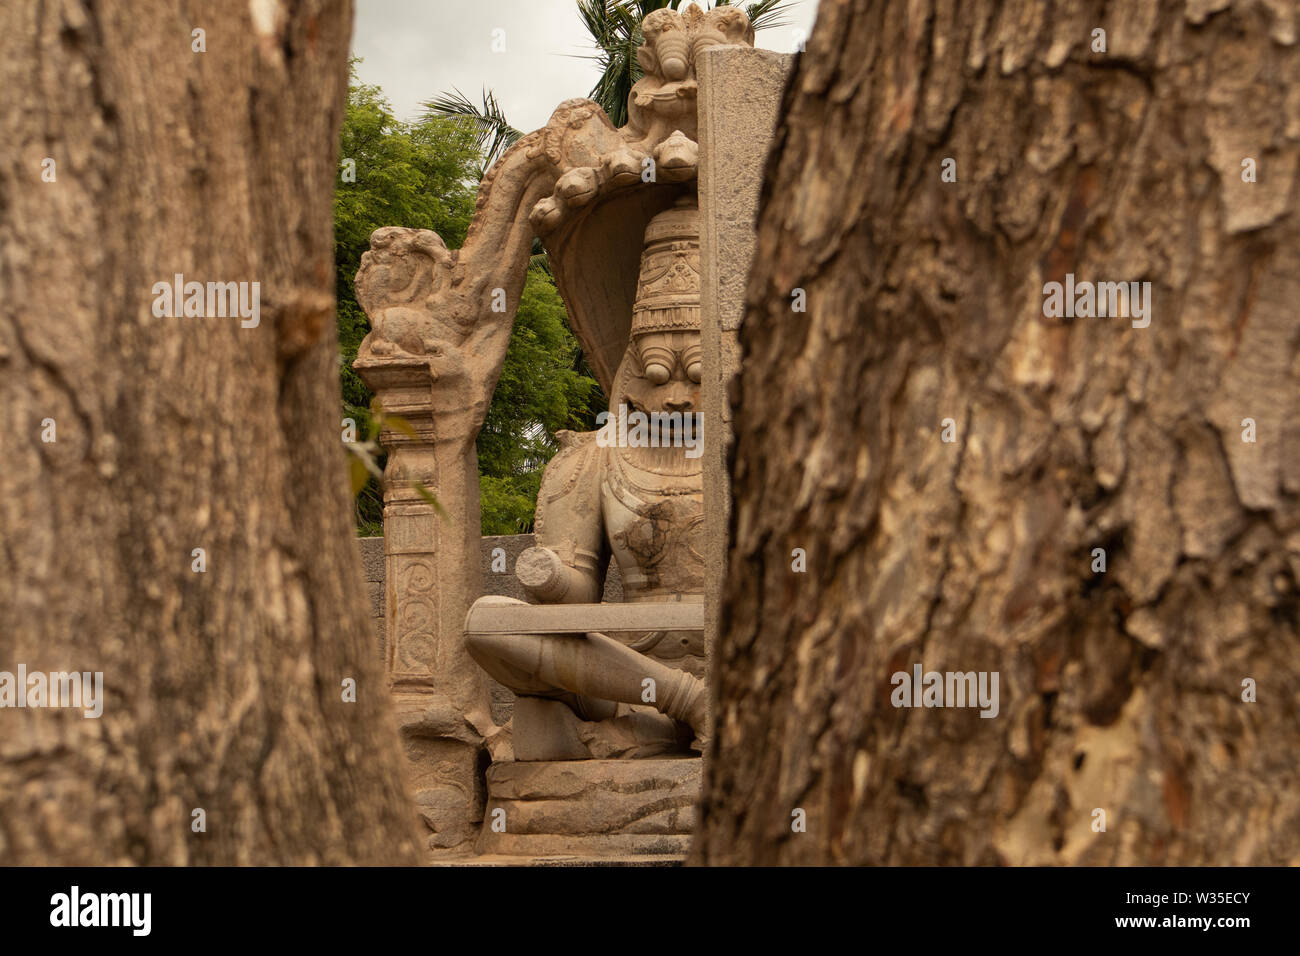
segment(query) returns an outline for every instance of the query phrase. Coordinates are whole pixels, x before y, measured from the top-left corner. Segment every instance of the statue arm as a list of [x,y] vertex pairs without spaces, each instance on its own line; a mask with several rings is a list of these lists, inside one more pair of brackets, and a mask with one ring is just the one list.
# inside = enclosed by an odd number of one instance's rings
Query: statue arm
[[546,466],[538,496],[535,524],[536,546],[523,552],[516,563],[516,575],[529,592],[544,603],[595,603],[600,601],[604,567],[608,559],[601,514],[600,489],[601,450],[595,443],[595,433],[559,432],[562,450]]

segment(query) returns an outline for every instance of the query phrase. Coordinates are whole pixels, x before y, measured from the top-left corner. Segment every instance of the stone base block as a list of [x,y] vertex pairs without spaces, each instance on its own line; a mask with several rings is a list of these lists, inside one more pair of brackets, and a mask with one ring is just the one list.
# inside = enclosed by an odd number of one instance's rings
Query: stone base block
[[555,858],[646,857],[682,859],[689,846],[700,788],[701,761],[697,756],[685,758],[509,762],[492,765],[487,772],[487,803],[483,826],[476,847],[478,854]]

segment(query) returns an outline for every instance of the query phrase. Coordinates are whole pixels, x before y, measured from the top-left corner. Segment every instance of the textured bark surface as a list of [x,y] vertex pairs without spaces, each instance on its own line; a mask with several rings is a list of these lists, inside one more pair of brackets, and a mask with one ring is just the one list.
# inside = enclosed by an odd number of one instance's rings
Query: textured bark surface
[[[332,196],[352,10],[347,0],[254,3],[80,2],[6,3],[0,10],[0,68],[9,101],[0,119],[0,407],[4,407],[4,467],[0,474],[0,670],[103,671],[105,705],[98,721],[69,710],[0,709],[0,862],[78,864],[388,863],[417,861],[414,816],[403,790],[399,749],[353,536],[340,427],[333,307]],[[245,329],[237,318],[154,318],[152,285],[178,273],[188,281],[260,281],[261,325]],[[56,182],[41,181],[44,157],[56,159]],[[206,53],[192,52],[194,28],[205,30]],[[196,547],[206,551],[206,572],[191,570]],[[357,683],[356,703],[343,702],[344,679]],[[206,833],[191,829],[196,807],[206,812]],[[56,423],[56,442],[41,441],[47,417]]]
[[[1132,0],[1124,2],[821,2],[818,25],[790,88],[768,175],[749,291],[737,412],[731,564],[714,670],[717,729],[693,859],[710,863],[1300,864],[1300,653],[1296,597],[1300,568],[1300,232],[1296,179],[1300,140],[1300,55],[1295,2]],[[1152,282],[1152,324],[1143,330],[1120,318],[1045,319],[1043,285],[1070,273],[1080,280]],[[920,662],[926,671],[999,671],[1000,711],[894,708],[890,675]],[[807,549],[807,573],[792,573],[792,548]],[[807,290],[807,314],[790,311],[794,288]],[[1093,29],[1106,29],[1107,53],[1091,51]],[[1258,702],[1242,702],[1244,678],[1257,681]],[[1093,548],[1106,549],[1107,571],[1092,572]],[[1242,182],[1245,158],[1257,161],[1258,182]],[[940,179],[946,157],[956,159],[957,182]],[[1244,418],[1256,421],[1257,442],[1242,442]],[[792,832],[793,810],[805,810],[807,832]],[[940,440],[948,417],[956,440]]]

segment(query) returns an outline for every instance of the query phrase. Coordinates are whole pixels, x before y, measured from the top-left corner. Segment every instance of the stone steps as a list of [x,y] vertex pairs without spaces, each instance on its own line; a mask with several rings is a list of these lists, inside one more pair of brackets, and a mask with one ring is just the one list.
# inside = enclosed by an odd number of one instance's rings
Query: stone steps
[[510,860],[522,860],[534,865],[680,865],[689,849],[699,791],[701,763],[698,757],[615,760],[519,761],[494,764],[487,772],[487,802],[474,865],[513,865]]

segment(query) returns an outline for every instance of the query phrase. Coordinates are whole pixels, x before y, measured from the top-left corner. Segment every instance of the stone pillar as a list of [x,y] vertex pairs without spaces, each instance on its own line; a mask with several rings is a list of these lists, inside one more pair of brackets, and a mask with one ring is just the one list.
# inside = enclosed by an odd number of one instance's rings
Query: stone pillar
[[727,566],[731,498],[727,460],[732,439],[732,417],[726,389],[740,367],[739,330],[743,320],[746,285],[755,245],[755,227],[764,170],[793,56],[739,45],[707,48],[697,54],[696,67],[699,90],[699,204],[701,220],[701,320],[705,375],[702,381],[706,542],[705,636],[711,654],[718,627],[720,594]]
[[[384,531],[386,607],[386,671],[395,702],[410,773],[409,784],[419,812],[433,833],[429,846],[442,849],[468,843],[481,819],[484,799],[477,767],[484,736],[494,727],[489,716],[489,696],[483,671],[469,658],[463,643],[463,622],[469,606],[481,590],[481,550],[477,463],[472,426],[457,388],[444,387],[426,360],[395,358],[357,363],[357,368],[375,391],[387,414],[402,421],[385,426],[380,440],[389,453],[384,482]],[[421,486],[438,500],[437,508],[420,492]]]

